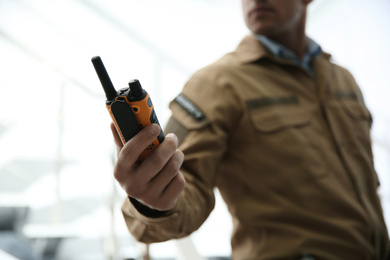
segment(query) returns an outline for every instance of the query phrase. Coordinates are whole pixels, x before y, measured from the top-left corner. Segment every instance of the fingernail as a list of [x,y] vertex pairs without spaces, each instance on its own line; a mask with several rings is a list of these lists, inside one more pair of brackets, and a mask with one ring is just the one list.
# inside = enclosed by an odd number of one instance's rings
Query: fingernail
[[176,135],[172,133],[168,133],[167,136],[168,137],[169,137],[173,138],[176,142],[177,144],[178,142],[178,137]]
[[151,134],[154,135],[158,134],[160,132],[160,128],[157,124],[153,124],[149,126],[148,125],[148,129]]

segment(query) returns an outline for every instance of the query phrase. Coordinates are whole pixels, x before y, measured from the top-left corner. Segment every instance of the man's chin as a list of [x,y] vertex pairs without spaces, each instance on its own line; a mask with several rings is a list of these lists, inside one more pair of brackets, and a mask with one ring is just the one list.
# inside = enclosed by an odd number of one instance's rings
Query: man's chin
[[272,28],[268,27],[261,26],[263,27],[251,28],[250,27],[251,32],[256,35],[272,36],[274,34],[274,30]]

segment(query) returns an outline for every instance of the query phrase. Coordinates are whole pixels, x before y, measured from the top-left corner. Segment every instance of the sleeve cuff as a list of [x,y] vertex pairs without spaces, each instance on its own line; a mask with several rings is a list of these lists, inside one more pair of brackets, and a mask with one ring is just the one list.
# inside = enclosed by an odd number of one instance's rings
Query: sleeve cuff
[[129,197],[130,201],[137,210],[143,215],[150,218],[158,218],[163,217],[167,215],[168,211],[162,211],[150,208],[142,204],[137,200],[131,197]]

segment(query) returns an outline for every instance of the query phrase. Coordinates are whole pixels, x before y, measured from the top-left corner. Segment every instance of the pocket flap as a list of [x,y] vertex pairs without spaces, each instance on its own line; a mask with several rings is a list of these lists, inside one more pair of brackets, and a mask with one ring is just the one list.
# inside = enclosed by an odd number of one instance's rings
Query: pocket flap
[[309,124],[311,119],[308,113],[301,108],[295,107],[289,109],[286,107],[281,108],[279,107],[272,107],[274,108],[262,109],[250,112],[251,119],[255,127],[258,131],[266,133],[270,133],[278,131],[286,128],[303,126]]
[[359,102],[356,100],[342,100],[342,105],[347,113],[353,118],[356,119],[363,119],[367,120],[372,121],[371,115],[367,108]]

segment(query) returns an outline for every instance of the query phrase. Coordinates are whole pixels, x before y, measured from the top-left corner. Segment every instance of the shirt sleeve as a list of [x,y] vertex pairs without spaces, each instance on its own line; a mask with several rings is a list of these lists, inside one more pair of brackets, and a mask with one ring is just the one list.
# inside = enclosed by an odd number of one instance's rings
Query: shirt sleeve
[[137,240],[147,243],[160,242],[175,238],[180,238],[188,235],[199,228],[213,210],[215,204],[214,189],[220,174],[219,166],[228,148],[229,136],[234,129],[234,125],[240,117],[240,106],[232,89],[224,84],[219,84],[218,80],[207,80],[198,75],[193,77],[188,81],[179,97],[170,103],[172,115],[164,131],[165,133],[174,132],[179,138],[179,148],[183,151],[185,158],[181,170],[186,180],[186,186],[174,208],[163,216],[158,218],[151,218],[141,214],[127,198],[124,203],[122,209],[127,226],[130,231]]

